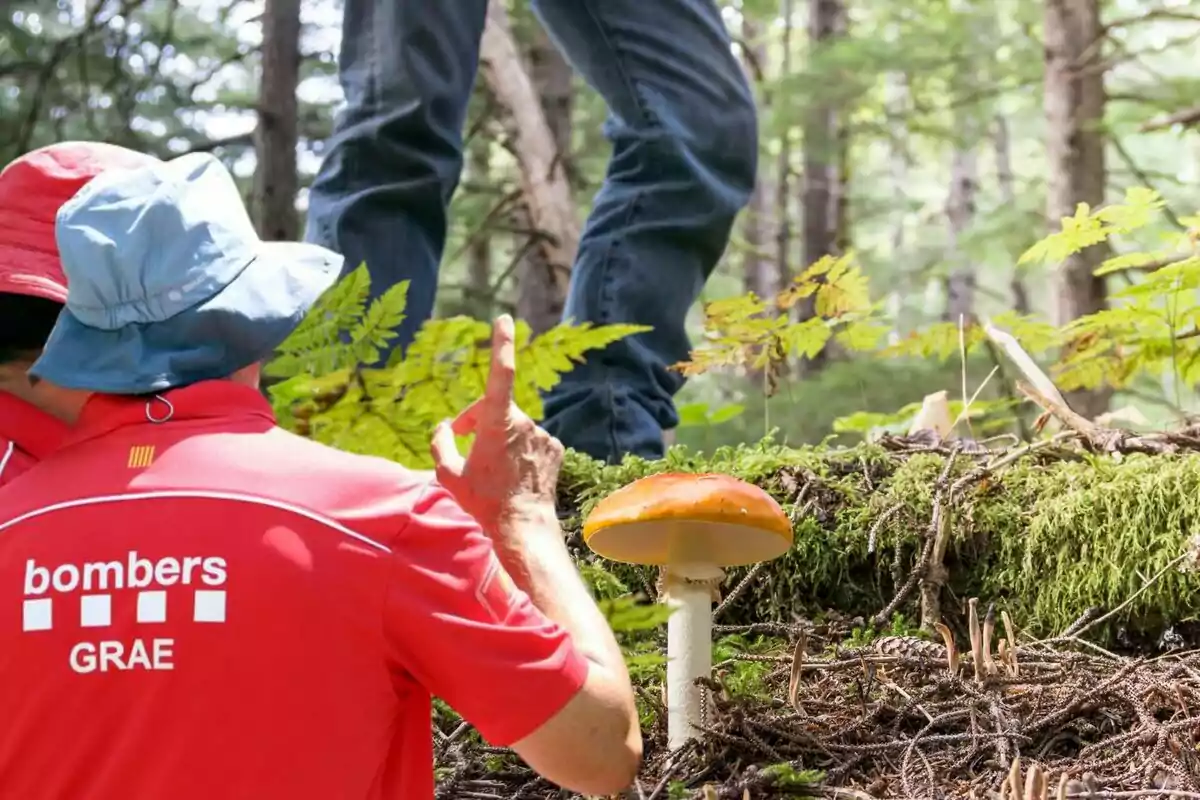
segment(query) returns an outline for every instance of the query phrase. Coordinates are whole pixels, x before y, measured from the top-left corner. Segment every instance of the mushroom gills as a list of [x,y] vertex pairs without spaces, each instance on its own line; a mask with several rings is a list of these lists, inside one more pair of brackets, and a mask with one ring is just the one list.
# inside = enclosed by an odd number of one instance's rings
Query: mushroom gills
[[[594,531],[588,542],[590,549],[603,554],[620,554],[607,556],[619,562],[649,565],[669,565],[678,575],[682,571],[694,579],[705,579],[704,574],[692,574],[693,569],[711,571],[706,565],[741,566],[776,559],[790,542],[782,542],[778,533],[732,523],[679,519],[669,521],[653,520],[629,522]],[[670,530],[663,536],[664,527]]]

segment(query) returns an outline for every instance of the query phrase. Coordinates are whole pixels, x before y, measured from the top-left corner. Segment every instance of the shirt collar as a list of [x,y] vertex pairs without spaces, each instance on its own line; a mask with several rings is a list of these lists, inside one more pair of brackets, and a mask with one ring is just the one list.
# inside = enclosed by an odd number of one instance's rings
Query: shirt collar
[[92,395],[85,404],[70,438],[72,444],[106,434],[120,428],[139,424],[173,422],[185,420],[208,420],[257,418],[268,425],[276,424],[275,416],[266,398],[257,389],[227,380],[210,380],[149,396],[125,396],[101,394]]
[[44,459],[57,449],[64,441],[68,432],[68,426],[57,418],[26,401],[4,391],[0,391],[0,437],[14,442],[19,449],[37,460]]

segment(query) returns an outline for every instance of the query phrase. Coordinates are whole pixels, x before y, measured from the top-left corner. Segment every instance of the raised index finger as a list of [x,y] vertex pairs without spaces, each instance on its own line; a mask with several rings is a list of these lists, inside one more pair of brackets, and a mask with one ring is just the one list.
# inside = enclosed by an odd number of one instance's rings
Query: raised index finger
[[497,318],[493,324],[491,359],[489,375],[485,394],[490,404],[499,409],[507,409],[513,398],[515,375],[515,329],[513,319],[506,314]]

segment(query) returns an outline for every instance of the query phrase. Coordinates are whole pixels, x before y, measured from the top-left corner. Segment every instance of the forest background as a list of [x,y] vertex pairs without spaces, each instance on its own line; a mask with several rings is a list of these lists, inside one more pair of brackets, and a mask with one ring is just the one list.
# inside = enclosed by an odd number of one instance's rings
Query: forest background
[[[1001,0],[985,4],[968,0],[742,0],[722,5],[762,111],[761,168],[757,192],[690,322],[698,348],[712,347],[679,398],[683,420],[677,440],[705,449],[758,439],[774,428],[786,443],[856,439],[874,430],[905,427],[923,396],[945,388],[957,415],[969,397],[975,417],[1014,429],[1013,370],[972,326],[984,318],[1005,321],[1031,351],[1055,350],[1047,362],[1075,408],[1089,418],[1110,410],[1129,427],[1162,427],[1195,409],[1190,343],[1197,266],[1186,242],[1200,198],[1200,74],[1195,67],[1200,9],[1183,1]],[[0,5],[0,162],[53,140],[102,139],[166,156],[209,150],[233,166],[264,238],[299,238],[309,183],[342,96],[335,78],[341,7],[335,2],[172,0],[11,0]],[[539,334],[559,322],[564,270],[610,151],[601,133],[604,106],[561,59],[523,3],[493,2],[467,133],[467,164],[454,203],[439,292],[438,315],[488,319],[503,311],[513,312]],[[1028,250],[1080,210],[1082,220],[1108,204],[1125,202],[1123,219],[1076,224],[1066,247]],[[739,323],[765,316],[787,324],[769,334],[740,327],[736,357],[719,352]],[[849,298],[841,305],[795,287],[840,280]],[[813,319],[829,330],[814,341],[804,323]],[[783,301],[776,309],[752,304],[748,295]],[[804,272],[827,255],[821,275]],[[1117,320],[1110,309],[1135,308]]]

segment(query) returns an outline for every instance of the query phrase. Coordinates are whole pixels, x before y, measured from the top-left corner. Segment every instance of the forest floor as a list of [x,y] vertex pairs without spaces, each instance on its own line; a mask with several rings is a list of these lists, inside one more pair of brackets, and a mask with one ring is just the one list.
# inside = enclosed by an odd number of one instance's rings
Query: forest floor
[[[1200,652],[1134,659],[1083,645],[1070,637],[1021,645],[995,664],[995,671],[976,676],[968,657],[951,672],[943,647],[917,638],[883,637],[870,646],[814,656],[802,652],[814,639],[800,634],[794,653],[752,656],[769,666],[761,692],[738,695],[713,682],[711,720],[703,737],[673,754],[666,752],[663,726],[654,724],[645,731],[647,758],[638,786],[626,796],[639,799],[820,797],[871,798],[1067,798],[1200,797]],[[461,747],[444,735],[439,742],[439,766],[447,769],[438,798],[537,800],[573,797],[533,775],[509,754],[476,741]]]
[[[561,500],[576,526],[598,498],[643,475],[665,471],[724,472],[755,482],[776,497],[793,519],[797,543],[786,557],[731,574],[726,596],[716,609],[716,654],[704,735],[677,752],[667,752],[660,667],[636,672],[646,747],[645,766],[628,800],[805,797],[1037,800],[1044,798],[1200,798],[1200,553],[1200,429],[1143,437],[1114,431],[1091,437],[1067,434],[1018,448],[889,436],[880,443],[842,450],[790,449],[767,442],[701,457],[673,451],[665,461],[603,466],[581,459],[567,463]],[[434,718],[440,798],[534,800],[576,797],[537,778],[508,751],[490,747],[463,721],[441,710]],[[619,588],[655,598],[653,573],[645,568],[597,563],[575,537],[573,544],[586,576],[602,568]],[[662,649],[661,630],[618,636],[631,652]]]

